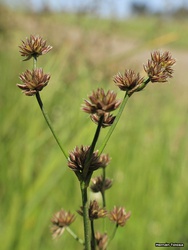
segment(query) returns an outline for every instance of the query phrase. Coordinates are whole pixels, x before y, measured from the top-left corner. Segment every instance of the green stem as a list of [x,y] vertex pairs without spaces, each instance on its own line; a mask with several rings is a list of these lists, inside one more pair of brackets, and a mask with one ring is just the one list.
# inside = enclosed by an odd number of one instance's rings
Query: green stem
[[94,226],[94,222],[95,221],[91,220],[91,249],[94,250],[96,249],[96,245],[95,234]]
[[51,122],[46,112],[45,112],[43,104],[41,99],[40,96],[39,92],[36,93],[36,98],[37,100],[43,115],[49,128],[51,131],[58,145],[66,159],[66,161],[68,157],[67,156],[58,138],[57,137],[55,132],[51,124]]
[[[41,99],[39,92],[36,93],[36,98],[37,100],[43,115],[45,119],[47,124],[51,131],[57,143],[60,148],[66,159],[66,161],[68,157],[67,156],[58,138],[57,137],[55,132],[53,128],[50,120],[47,114],[44,109],[44,106]],[[37,67],[37,57],[33,57],[33,69],[34,71]]]
[[84,245],[84,241],[77,236],[70,228],[71,227],[66,227],[66,229],[71,236],[77,241],[81,244]]
[[121,116],[125,106],[127,102],[129,97],[127,92],[126,92],[122,103],[119,109],[119,111],[114,121],[114,122],[110,128],[101,146],[99,150],[99,154],[101,154],[106,146],[106,145],[112,134]]
[[[103,172],[102,175],[102,179],[103,187],[101,192],[102,200],[103,208],[107,207],[106,206],[105,190],[104,186],[105,184],[106,172],[106,168],[103,168],[102,171]],[[103,223],[103,231],[106,232],[106,221],[104,218]]]
[[80,184],[82,196],[82,200],[83,214],[84,233],[85,245],[85,250],[91,250],[90,239],[90,233],[89,220],[90,222],[89,217],[88,205],[87,188],[87,184],[86,186],[85,182],[81,182]]
[[103,180],[102,181],[103,185],[102,194],[101,192],[102,197],[103,207],[106,207],[105,193],[104,185],[105,185],[106,171],[105,170],[106,168],[101,169],[103,170],[103,172],[102,176]]
[[34,56],[33,59],[33,69],[35,70],[37,67],[37,57]]
[[[99,153],[100,154],[101,154],[106,146],[106,145],[112,134],[121,116],[125,106],[130,96],[129,96],[128,92],[126,92],[122,103],[119,109],[119,111],[114,121],[114,122],[110,128],[100,148]],[[146,86],[150,81],[150,80],[151,79],[147,78],[140,87],[138,91],[139,91],[145,88]]]
[[110,242],[114,239],[118,226],[118,224],[116,224],[116,225],[109,240],[107,246],[109,246]]
[[91,157],[94,151],[95,147],[96,144],[99,136],[102,124],[104,117],[105,116],[101,116],[99,121],[98,124],[94,137],[91,145],[89,154],[88,159],[90,160]]
[[100,132],[102,125],[102,123],[104,118],[105,117],[101,116],[99,121],[98,124],[93,140],[91,146],[89,150],[89,153],[86,159],[86,163],[84,167],[83,174],[86,177],[88,173],[90,161],[96,145]]

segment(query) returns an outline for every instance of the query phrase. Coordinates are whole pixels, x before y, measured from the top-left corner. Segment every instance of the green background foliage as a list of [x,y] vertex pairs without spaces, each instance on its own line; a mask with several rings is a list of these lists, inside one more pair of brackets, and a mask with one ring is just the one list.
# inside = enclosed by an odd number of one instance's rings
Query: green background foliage
[[[132,215],[126,226],[120,229],[108,249],[135,249],[148,250],[155,249],[154,242],[183,242],[186,248],[188,241],[187,233],[188,229],[187,197],[188,187],[187,177],[188,149],[188,101],[187,97],[188,87],[186,80],[187,42],[188,33],[187,21],[174,20],[157,17],[137,18],[124,21],[110,20],[103,20],[80,15],[68,15],[64,13],[55,14],[47,13],[32,13],[14,12],[6,9],[1,13],[0,48],[0,73],[1,77],[0,90],[0,150],[1,154],[0,163],[0,199],[1,204],[0,215],[0,241],[3,250],[83,249],[66,231],[59,241],[52,241],[50,230],[50,221],[53,214],[62,208],[69,210],[74,213],[81,206],[81,197],[79,189],[79,184],[73,172],[69,170],[65,159],[55,142],[42,116],[35,97],[25,97],[15,85],[19,82],[18,75],[28,69],[32,69],[32,61],[22,62],[18,50],[18,44],[31,34],[40,34],[54,49],[48,54],[38,59],[38,67],[43,67],[45,73],[51,73],[51,79],[49,85],[42,91],[41,96],[55,129],[68,154],[77,145],[87,145],[91,143],[96,126],[80,108],[84,98],[98,87],[102,87],[106,90],[112,89],[118,92],[118,97],[122,99],[123,95],[114,85],[112,78],[118,71],[122,71],[126,68],[131,68],[144,74],[142,66],[150,56],[150,51],[156,49],[169,50],[177,60],[174,76],[167,84],[149,84],[145,90],[132,96],[128,102],[118,125],[105,150],[112,158],[110,165],[107,169],[107,175],[114,180],[113,186],[107,193],[107,209],[111,210],[114,205],[125,206],[127,211],[131,211]],[[83,237],[81,216],[77,215],[76,221],[70,226],[79,236]],[[109,221],[107,225],[109,234],[112,233],[113,224]],[[102,131],[98,147],[102,141],[108,129]]]

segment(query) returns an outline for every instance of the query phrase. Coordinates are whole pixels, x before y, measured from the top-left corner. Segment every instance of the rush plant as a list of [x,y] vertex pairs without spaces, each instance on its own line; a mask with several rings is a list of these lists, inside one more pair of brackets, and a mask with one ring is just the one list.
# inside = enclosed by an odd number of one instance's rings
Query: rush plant
[[[165,83],[172,77],[173,71],[172,67],[176,62],[168,51],[163,52],[155,51],[151,53],[151,57],[144,66],[147,77],[143,77],[138,73],[130,69],[125,69],[124,73],[118,73],[114,76],[113,80],[118,89],[125,92],[123,100],[118,100],[117,95],[114,91],[110,90],[106,92],[101,87],[93,91],[84,102],[81,109],[87,114],[96,125],[96,131],[94,132],[93,139],[90,145],[83,145],[77,146],[67,154],[59,139],[45,110],[40,94],[43,88],[47,86],[50,79],[50,74],[44,73],[43,69],[37,67],[37,63],[38,57],[42,56],[51,51],[52,46],[46,44],[42,37],[32,35],[19,46],[21,55],[25,61],[33,59],[33,68],[27,70],[19,76],[21,83],[16,84],[26,96],[35,96],[46,122],[63,154],[68,166],[75,174],[77,179],[80,184],[81,201],[81,205],[77,212],[83,219],[83,223],[84,239],[80,239],[75,232],[71,230],[70,226],[75,220],[75,215],[70,212],[63,209],[54,214],[51,220],[52,225],[51,229],[53,238],[57,238],[63,234],[65,230],[77,241],[82,245],[85,250],[95,249],[104,250],[108,248],[109,244],[114,237],[118,228],[124,226],[130,217],[130,212],[126,212],[125,208],[116,206],[110,211],[105,210],[107,202],[105,194],[107,190],[111,188],[112,184],[112,180],[106,177],[106,169],[110,162],[110,156],[103,152],[120,118],[128,100],[135,92],[139,92],[145,88],[150,82],[155,83]],[[108,231],[105,227],[103,232],[97,231],[95,227],[95,220],[109,218],[114,224],[114,229],[112,235],[108,235]],[[101,204],[96,200],[90,200],[88,193],[89,187],[92,192],[101,194],[102,200]],[[107,128],[108,131],[100,147],[96,150],[96,145],[100,135],[100,131]],[[101,170],[100,175],[93,178],[93,172]],[[118,109],[117,116],[112,113]]]

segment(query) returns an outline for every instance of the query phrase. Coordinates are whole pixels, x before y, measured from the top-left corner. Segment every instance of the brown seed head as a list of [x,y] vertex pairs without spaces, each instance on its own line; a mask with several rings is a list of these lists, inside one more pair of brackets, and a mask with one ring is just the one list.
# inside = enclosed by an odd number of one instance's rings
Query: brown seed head
[[[116,117],[109,113],[104,113],[103,118],[102,125],[101,125],[103,128],[108,127],[112,125]],[[97,124],[99,123],[100,117],[98,114],[91,114],[90,116],[92,121]]]
[[95,233],[96,244],[98,248],[96,249],[101,250],[106,250],[107,248],[108,237],[106,233],[102,234],[98,232]]
[[[109,160],[109,157],[104,155],[99,157],[98,152],[99,151],[94,151],[91,156],[89,163],[89,166],[87,166],[88,162],[87,163],[90,147],[88,146],[81,146],[80,149],[77,145],[74,150],[71,153],[70,151],[68,162],[68,167],[72,169],[78,177],[80,179],[85,181],[89,175],[90,177],[92,172],[100,168],[105,166]],[[88,170],[87,176],[84,176],[84,171],[85,167],[89,167]]]
[[100,161],[101,165],[100,166],[101,168],[105,168],[110,162],[111,159],[110,158],[108,154],[101,154],[100,157]]
[[[107,213],[107,212],[104,208],[100,208],[98,203],[95,199],[94,201],[91,201],[89,207],[89,216],[90,220],[94,220],[99,218],[103,218],[106,217]],[[76,211],[82,216],[83,216],[83,207],[80,207],[80,210]]]
[[114,91],[110,91],[110,90],[105,94],[104,90],[101,88],[100,90],[98,87],[97,91],[93,91],[92,95],[89,96],[89,101],[87,100],[83,101],[85,102],[85,105],[82,106],[82,110],[87,113],[92,114],[96,114],[99,116],[103,115],[104,113],[109,112],[116,110],[119,106],[121,102],[122,101],[116,100],[116,93],[115,95]]
[[51,229],[53,238],[55,238],[62,235],[66,227],[73,223],[75,219],[75,215],[62,209],[55,214],[51,220],[52,224],[52,225]]
[[113,210],[109,213],[109,216],[110,220],[115,222],[117,226],[121,226],[123,227],[128,219],[129,219],[131,214],[130,212],[126,213],[125,209],[122,207],[117,207],[115,206]]
[[107,177],[104,181],[103,178],[103,176],[99,176],[91,179],[92,183],[90,187],[93,192],[95,193],[99,192],[104,193],[105,190],[109,189],[112,185],[112,180],[108,178]]
[[148,76],[151,82],[167,82],[168,80],[168,78],[172,78],[173,71],[172,67],[175,63],[176,62],[175,59],[173,59],[170,53],[166,51],[163,53],[159,52],[161,51],[156,51],[152,53],[151,54],[151,58],[145,66],[144,64],[144,69]]
[[22,84],[17,84],[17,86],[21,89],[22,89],[25,94],[25,95],[30,96],[35,95],[37,92],[42,90],[48,83],[50,79],[50,75],[49,74],[45,74],[44,75],[42,67],[31,71],[27,69],[24,73],[20,74],[20,80],[24,83]]
[[23,61],[29,60],[32,57],[37,58],[38,56],[43,55],[49,52],[52,48],[52,46],[48,45],[47,47],[46,42],[46,41],[41,38],[43,37],[37,36],[30,35],[30,38],[26,38],[26,41],[22,41],[22,45],[20,47],[19,45],[21,56],[23,56],[27,58]]
[[114,81],[119,88],[123,91],[127,91],[129,93],[127,94],[131,94],[135,91],[138,90],[141,84],[143,83],[144,79],[142,76],[141,78],[139,73],[136,73],[132,70],[128,69],[127,71],[126,69],[123,76],[121,73],[119,73],[114,77]]

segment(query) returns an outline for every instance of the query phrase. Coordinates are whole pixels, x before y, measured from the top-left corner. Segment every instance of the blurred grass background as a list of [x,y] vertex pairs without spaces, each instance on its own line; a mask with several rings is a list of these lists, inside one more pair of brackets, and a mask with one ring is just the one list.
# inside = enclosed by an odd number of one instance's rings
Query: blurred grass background
[[[18,75],[28,69],[32,69],[32,61],[22,62],[17,46],[31,34],[40,34],[54,49],[48,54],[38,59],[38,66],[44,68],[44,72],[52,74],[49,86],[44,89],[41,94],[46,109],[67,152],[71,150],[77,145],[87,145],[91,142],[96,125],[91,122],[87,115],[80,111],[80,107],[83,101],[92,90],[102,86],[105,90],[112,89],[118,92],[119,99],[124,95],[114,86],[112,78],[117,72],[122,71],[126,68],[131,68],[144,74],[142,66],[148,60],[153,49],[169,50],[178,62],[175,68],[174,78],[168,84],[151,84],[142,92],[134,94],[129,100],[123,115],[105,150],[113,158],[107,170],[107,175],[114,180],[114,185],[107,193],[107,208],[112,209],[114,205],[120,205],[131,211],[132,215],[125,228],[120,228],[109,249],[135,249],[148,250],[155,249],[154,242],[183,242],[186,250],[188,245],[187,201],[188,184],[187,180],[188,146],[188,86],[185,78],[187,70],[188,21],[155,17],[141,17],[123,21],[99,19],[85,15],[77,15],[62,13],[30,13],[14,11],[1,6],[0,21],[0,73],[1,77],[0,90],[0,150],[1,154],[0,167],[0,197],[1,201],[0,216],[0,235],[1,249],[9,250],[83,249],[65,232],[61,239],[55,242],[51,239],[50,228],[50,220],[53,214],[62,208],[75,212],[81,204],[80,199],[79,185],[74,175],[68,168],[65,160],[54,140],[41,114],[40,110],[34,97],[25,97],[15,85],[19,82]],[[81,219],[78,215],[76,221],[71,227],[82,238]],[[101,135],[100,144],[108,129],[104,129]],[[109,223],[109,235],[111,232],[111,223]]]

